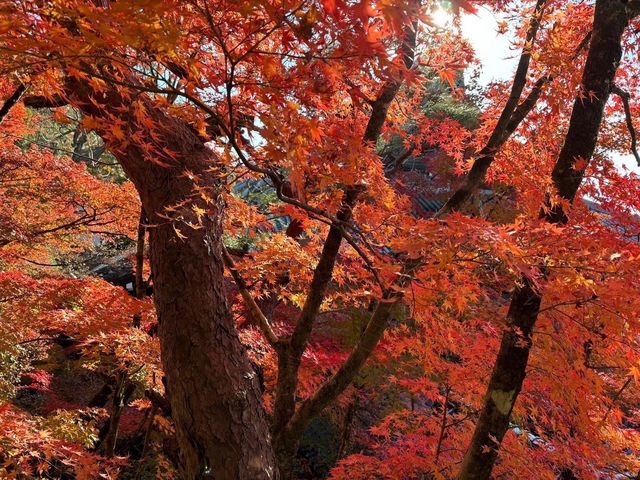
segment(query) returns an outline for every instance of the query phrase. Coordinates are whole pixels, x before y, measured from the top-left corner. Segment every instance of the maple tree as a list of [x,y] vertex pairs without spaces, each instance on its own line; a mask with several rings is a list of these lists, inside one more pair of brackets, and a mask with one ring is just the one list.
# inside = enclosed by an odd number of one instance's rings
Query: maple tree
[[[112,478],[128,470],[118,455],[119,430],[133,397],[147,412],[135,430],[144,443],[137,461],[143,465],[153,428],[177,440],[179,456],[157,446],[158,469],[189,478],[292,478],[300,468],[299,450],[312,423],[326,416],[345,419],[332,478],[585,478],[634,477],[640,469],[637,427],[638,327],[638,176],[615,167],[612,153],[636,154],[638,6],[637,1],[453,1],[446,5],[455,15],[451,29],[433,23],[441,2],[412,0],[362,1],[18,1],[0,5],[1,137],[0,278],[3,363],[0,457],[7,475],[24,479],[35,472],[53,477]],[[466,95],[457,78],[478,61],[456,25],[460,15],[473,15],[480,4],[510,19],[499,26],[521,51],[513,80],[487,85],[478,122],[462,122],[429,108],[437,77],[454,101]],[[77,362],[108,379],[89,403],[63,409],[85,415],[84,421],[21,411],[10,404],[21,372],[32,389],[55,393],[49,373],[32,368],[21,344],[41,356],[69,336]],[[134,295],[95,278],[69,279],[56,262],[113,235],[136,241]],[[405,159],[435,148],[440,152],[427,166],[447,178],[413,180],[401,174]],[[33,140],[39,126],[52,121],[74,137],[69,151]],[[420,196],[437,196],[445,202],[432,219],[415,214],[415,188]],[[107,148],[130,182],[95,172]],[[155,316],[143,288],[146,231]],[[102,396],[112,399],[99,429],[83,408],[107,403]],[[374,420],[358,418],[358,409],[366,409]]]

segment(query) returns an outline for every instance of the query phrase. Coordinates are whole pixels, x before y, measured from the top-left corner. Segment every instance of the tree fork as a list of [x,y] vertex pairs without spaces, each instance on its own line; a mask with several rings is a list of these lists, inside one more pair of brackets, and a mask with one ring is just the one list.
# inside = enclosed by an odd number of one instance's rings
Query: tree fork
[[534,11],[529,23],[524,45],[513,80],[510,94],[498,120],[485,146],[478,152],[478,156],[461,185],[454,192],[435,216],[438,218],[443,217],[463,206],[466,202],[481,185],[485,178],[488,170],[495,158],[496,153],[517,128],[521,122],[535,106],[545,84],[552,79],[548,76],[544,76],[536,82],[528,96],[519,104],[522,93],[526,85],[532,50],[541,22],[547,0],[537,0]]
[[[342,369],[324,385],[331,385],[331,389],[321,388],[313,397],[312,410],[306,401],[301,407],[306,413],[299,415],[300,410],[296,411],[295,393],[297,388],[300,363],[330,282],[343,238],[343,228],[351,219],[352,211],[363,188],[356,185],[345,188],[344,196],[337,217],[339,223],[331,225],[324,244],[322,252],[314,273],[300,317],[289,340],[280,344],[278,350],[278,372],[272,428],[273,437],[281,473],[284,478],[290,477],[294,458],[300,440],[309,421],[343,392],[371,353],[381,337],[388,322],[390,305],[384,305],[378,313],[388,315],[375,323],[381,327],[376,336],[370,335],[365,340],[375,339],[367,353],[361,357],[366,350],[356,346],[357,355],[349,357],[352,361],[356,357],[358,362],[352,364],[347,360],[348,368],[346,372]],[[382,86],[375,100],[371,103],[372,107],[362,141],[375,147],[387,117],[388,109],[402,86],[403,78],[388,78]],[[405,27],[400,52],[403,67],[408,70],[414,66],[418,23],[414,20]],[[419,7],[419,2],[411,2],[414,9]]]

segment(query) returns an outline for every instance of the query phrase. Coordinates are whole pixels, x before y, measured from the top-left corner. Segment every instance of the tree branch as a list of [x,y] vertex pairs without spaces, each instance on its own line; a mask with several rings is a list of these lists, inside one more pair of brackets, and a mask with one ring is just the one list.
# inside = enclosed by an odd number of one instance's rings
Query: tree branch
[[[315,319],[320,309],[328,285],[331,280],[338,253],[342,240],[342,231],[339,225],[334,225],[330,229],[324,244],[320,259],[316,266],[312,280],[308,290],[308,294],[299,319],[290,341],[292,353],[296,355],[301,355],[305,348]],[[341,223],[348,222],[351,218],[353,209],[358,195],[362,189],[349,188],[345,193],[341,210],[337,213],[337,218]]]
[[27,88],[22,82],[16,88],[12,94],[4,103],[0,109],[0,123],[1,123],[13,107],[19,100],[25,92]]
[[238,271],[232,258],[227,249],[223,245],[223,260],[225,265],[232,276],[240,292],[249,315],[260,327],[271,346],[278,350],[281,341],[275,333],[272,328],[269,321],[255,301],[249,291],[245,281]]
[[386,165],[391,165],[391,169],[388,171],[387,176],[392,177],[400,171],[405,160],[410,157],[413,153],[416,146],[412,144],[409,149],[406,150],[402,153],[395,159],[391,159],[393,160]]
[[630,94],[622,89],[618,86],[612,83],[612,93],[616,94],[621,100],[623,104],[625,115],[626,123],[631,139],[631,150],[633,154],[638,165],[640,166],[640,156],[637,150],[637,137],[635,129],[633,124],[629,101],[630,97]]
[[304,401],[295,413],[287,427],[287,434],[294,438],[298,438],[304,430],[311,419],[318,414],[344,391],[367,360],[382,337],[390,319],[392,309],[400,299],[400,295],[394,298],[388,295],[379,302],[371,316],[364,331],[356,345],[345,362],[332,377],[325,382],[311,397]]
[[144,298],[146,285],[143,279],[144,261],[145,240],[146,234],[146,226],[147,218],[143,207],[141,205],[140,214],[137,231],[135,271],[135,294],[136,298],[140,299]]
[[412,280],[414,271],[421,266],[420,260],[408,261],[391,286],[387,288],[370,317],[365,329],[345,362],[313,395],[303,402],[289,423],[286,434],[292,438],[299,438],[311,419],[338,397],[351,383],[382,338],[390,320],[394,308],[403,297],[402,288],[406,287]]
[[634,377],[630,376],[622,386],[616,393],[613,398],[611,403],[604,415],[600,423],[604,423],[612,410],[616,402],[624,391],[631,383]]
[[38,109],[41,108],[55,108],[67,105],[68,101],[62,95],[57,94],[50,98],[42,95],[36,95],[25,97],[23,101],[24,105],[30,108]]
[[495,154],[517,127],[522,120],[531,110],[539,97],[543,85],[548,81],[548,76],[537,81],[528,97],[519,106],[518,103],[525,86],[533,47],[544,11],[546,0],[538,0],[526,35],[525,42],[514,77],[510,94],[499,118],[486,144],[482,149],[462,184],[452,195],[434,217],[439,218],[460,208],[481,185],[485,178],[489,167],[495,159]]
[[640,15],[640,1],[636,0],[632,0],[634,1],[629,1],[627,4],[627,11],[630,19],[634,18],[636,16]]
[[527,116],[531,111],[537,102],[545,85],[552,81],[553,77],[549,75],[545,75],[537,80],[534,84],[531,90],[527,96],[516,108],[512,114],[510,119],[505,128],[504,136],[502,144],[513,134],[520,124]]
[[445,386],[445,395],[443,407],[443,411],[440,428],[436,449],[434,460],[434,465],[438,465],[439,458],[441,453],[442,447],[443,442],[445,438],[446,430],[448,428],[447,421],[447,415],[448,409],[449,397],[451,390],[450,386]]

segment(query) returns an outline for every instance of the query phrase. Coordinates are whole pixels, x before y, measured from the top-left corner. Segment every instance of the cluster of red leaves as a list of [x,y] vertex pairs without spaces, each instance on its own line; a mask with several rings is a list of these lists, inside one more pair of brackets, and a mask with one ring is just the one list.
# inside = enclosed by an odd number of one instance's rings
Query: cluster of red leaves
[[90,453],[84,448],[73,443],[55,438],[48,430],[38,423],[37,419],[8,405],[2,405],[0,409],[0,425],[2,425],[2,438],[0,442],[0,451],[1,471],[4,478],[32,478],[49,472],[60,477],[73,472],[74,478],[88,480],[99,478],[117,478],[118,462],[112,459],[108,460]]

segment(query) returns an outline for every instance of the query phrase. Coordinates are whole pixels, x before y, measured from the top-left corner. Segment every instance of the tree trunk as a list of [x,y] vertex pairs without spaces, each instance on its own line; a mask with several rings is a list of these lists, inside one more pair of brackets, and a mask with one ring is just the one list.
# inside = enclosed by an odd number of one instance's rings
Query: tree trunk
[[[542,295],[529,278],[523,277],[514,292],[507,317],[507,329],[504,334],[480,415],[468,450],[464,458],[458,480],[485,480],[489,478],[498,454],[498,448],[508,428],[512,410],[523,383],[532,342],[532,331],[538,316]],[[576,160],[581,159],[589,161],[593,155],[604,110],[622,53],[621,39],[628,21],[625,2],[621,0],[598,0],[596,3],[592,39],[583,74],[581,90],[574,103],[569,129],[552,174],[554,186],[562,199],[573,202],[584,175],[586,165],[576,169]],[[568,219],[561,206],[556,206],[545,213],[540,216],[552,224],[565,224]],[[541,266],[543,277],[545,272]]]
[[[127,140],[110,142],[109,146],[138,190],[148,221],[151,266],[158,319],[162,361],[167,379],[167,391],[180,448],[185,479],[254,480],[276,479],[278,475],[268,427],[256,376],[251,367],[244,347],[240,342],[226,299],[223,286],[222,227],[223,202],[218,178],[212,169],[215,157],[193,130],[181,120],[168,116],[143,95],[137,97],[153,121],[158,139],[154,141],[147,136],[148,129],[138,123],[132,111],[130,98],[114,89],[98,94],[83,80],[68,77],[66,90],[72,102],[86,115],[101,119],[117,119],[128,126]],[[152,157],[148,152],[152,144],[159,145]],[[109,130],[106,126],[96,130],[104,136]]]
[[155,300],[158,312],[161,353],[168,384],[168,394],[174,420],[180,427],[178,436],[188,478],[243,479],[274,479],[273,458],[269,441],[269,435],[256,377],[240,342],[227,305],[222,280],[220,205],[216,205],[218,211],[204,221],[205,228],[186,233],[187,239],[179,239],[173,225],[166,224],[150,229],[150,241]]
[[538,32],[547,0],[537,0],[533,14],[530,20],[524,46],[517,66],[509,96],[498,120],[485,146],[479,151],[476,159],[461,185],[456,189],[440,210],[436,214],[436,218],[445,216],[462,207],[479,188],[485,180],[489,168],[495,159],[495,154],[514,132],[522,121],[536,104],[544,86],[549,80],[548,76],[543,77],[537,81],[528,96],[520,104],[519,102],[526,83],[531,57],[531,50]]
[[359,405],[359,399],[357,396],[349,405],[346,412],[344,421],[340,444],[336,456],[336,463],[343,458],[348,448],[351,441],[351,436],[353,429],[354,417]]
[[[368,322],[366,327],[360,338],[348,357],[335,374],[325,381],[313,395],[302,402],[285,429],[280,435],[279,441],[276,445],[280,469],[283,479],[291,476],[292,469],[299,443],[307,427],[312,419],[319,414],[349,386],[369,357],[383,336],[396,305],[402,298],[401,294],[390,289],[378,303]],[[407,285],[401,281],[399,285],[403,287]],[[407,276],[404,281],[409,281]]]

